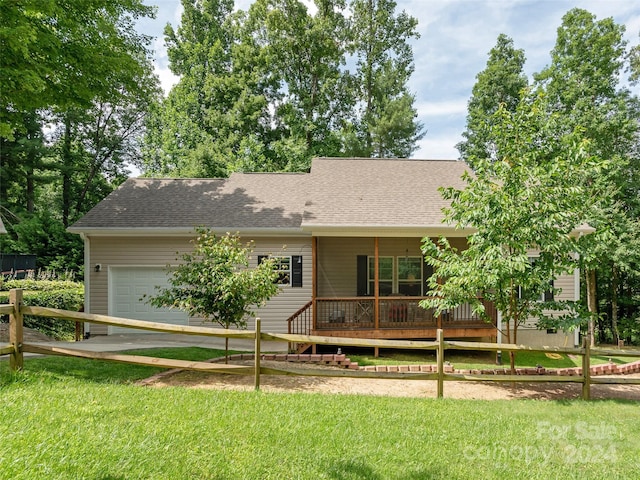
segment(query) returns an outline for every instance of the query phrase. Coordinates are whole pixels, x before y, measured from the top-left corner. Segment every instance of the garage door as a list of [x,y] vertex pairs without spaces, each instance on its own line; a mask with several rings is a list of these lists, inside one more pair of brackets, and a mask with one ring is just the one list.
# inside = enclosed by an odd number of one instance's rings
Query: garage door
[[[110,282],[109,289],[109,315],[119,317],[142,320],[147,320],[162,323],[188,325],[188,317],[186,313],[176,309],[158,308],[152,306],[145,302],[144,295],[150,296],[157,294],[156,286],[168,287],[168,279],[164,268],[158,267],[112,267],[109,271]],[[108,330],[108,334],[137,333],[154,333],[148,331],[110,326]]]

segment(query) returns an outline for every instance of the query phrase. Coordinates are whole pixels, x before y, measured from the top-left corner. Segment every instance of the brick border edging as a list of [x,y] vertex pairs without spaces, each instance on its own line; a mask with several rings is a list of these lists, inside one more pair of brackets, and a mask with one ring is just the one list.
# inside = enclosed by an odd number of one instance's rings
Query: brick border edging
[[[402,373],[437,373],[437,365],[391,365],[359,366],[357,362],[353,362],[343,354],[263,354],[260,359],[268,361],[299,362],[338,366],[350,369],[358,369],[364,371]],[[591,376],[640,373],[640,360],[633,362],[620,365],[612,363],[595,365],[590,367]],[[548,369],[543,367],[536,368],[516,368],[516,375],[543,375],[578,376],[582,375],[582,367]],[[484,369],[456,369],[451,365],[444,365],[445,373],[499,375],[509,375],[512,371],[508,368]],[[254,354],[239,354],[228,357],[233,360],[254,360]],[[213,360],[219,362],[225,360],[221,358]]]
[[[391,365],[359,366],[357,362],[353,362],[343,354],[261,354],[261,360],[268,361],[297,362],[336,366],[347,369],[369,371],[380,373],[437,373],[437,365]],[[612,363],[590,366],[591,376],[604,375],[619,375],[640,373],[640,360],[626,364],[619,365]],[[582,367],[547,369],[539,366],[538,368],[516,368],[516,375],[541,375],[578,376],[582,375]],[[451,365],[444,365],[445,373],[476,375],[480,374],[487,375],[508,375],[512,372],[507,368],[485,369],[456,369]],[[137,382],[135,384],[143,386],[150,385],[164,377],[181,371],[181,369],[169,369]],[[254,360],[255,356],[253,353],[229,355],[229,360]],[[208,363],[221,363],[225,361],[225,356],[207,360]]]

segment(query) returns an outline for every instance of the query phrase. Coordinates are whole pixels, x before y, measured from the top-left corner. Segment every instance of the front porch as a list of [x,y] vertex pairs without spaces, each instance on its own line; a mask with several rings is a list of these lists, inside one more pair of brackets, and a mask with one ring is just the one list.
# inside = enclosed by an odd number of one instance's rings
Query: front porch
[[376,298],[368,297],[317,298],[298,311],[289,321],[289,333],[294,333],[326,336],[383,339],[404,339],[435,338],[437,329],[443,329],[446,338],[496,338],[496,312],[492,305],[487,303],[484,307],[493,321],[487,322],[472,312],[469,305],[463,305],[440,315],[434,315],[433,310],[420,307],[419,302],[428,297],[389,296]]
[[[470,305],[466,304],[438,315],[431,309],[423,309],[418,302],[427,298],[428,280],[434,273],[430,266],[425,263],[420,250],[421,238],[415,237],[313,237],[312,242],[312,299],[288,319],[288,332],[294,334],[375,339],[435,339],[437,330],[442,329],[446,338],[482,338],[491,341],[497,338],[497,314],[492,304],[485,304],[485,310],[489,317],[490,322],[472,312]],[[459,248],[466,248],[466,238],[452,238]]]

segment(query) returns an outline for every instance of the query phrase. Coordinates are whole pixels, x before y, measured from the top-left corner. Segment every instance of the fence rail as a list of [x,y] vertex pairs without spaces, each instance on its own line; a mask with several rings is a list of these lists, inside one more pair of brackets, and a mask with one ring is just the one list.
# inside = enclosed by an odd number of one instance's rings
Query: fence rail
[[[0,305],[0,313],[10,315],[9,344],[0,345],[0,355],[10,355],[10,369],[18,370],[23,368],[23,352],[31,353],[68,356],[152,366],[231,374],[254,375],[256,390],[260,385],[260,374],[398,379],[433,380],[437,381],[437,397],[443,397],[444,381],[471,381],[552,383],[582,383],[582,399],[589,399],[591,384],[631,384],[640,385],[640,378],[619,377],[610,378],[591,378],[590,361],[592,355],[639,357],[640,350],[626,350],[591,348],[587,337],[581,348],[533,346],[457,341],[445,341],[442,328],[438,330],[436,341],[387,340],[272,333],[261,332],[261,320],[256,318],[256,328],[253,332],[190,326],[173,325],[48,308],[22,305],[22,290],[11,290],[9,305]],[[24,314],[104,324],[163,332],[218,337],[253,339],[255,343],[254,366],[227,365],[114,353],[85,351],[80,349],[23,343],[22,322]],[[261,367],[261,340],[341,346],[372,347],[436,351],[437,373],[412,372],[389,373],[355,370],[302,369],[293,367],[281,368]],[[444,354],[446,350],[507,351],[524,351],[562,353],[582,356],[582,375],[498,375],[446,373],[444,366]]]

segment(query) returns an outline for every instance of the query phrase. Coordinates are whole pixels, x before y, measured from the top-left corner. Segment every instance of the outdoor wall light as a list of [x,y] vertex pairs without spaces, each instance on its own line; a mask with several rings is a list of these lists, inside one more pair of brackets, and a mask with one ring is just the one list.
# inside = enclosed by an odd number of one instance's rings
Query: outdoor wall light
[[97,263],[99,264],[96,264],[94,268],[95,270],[95,272],[100,272],[101,268],[101,264]]

